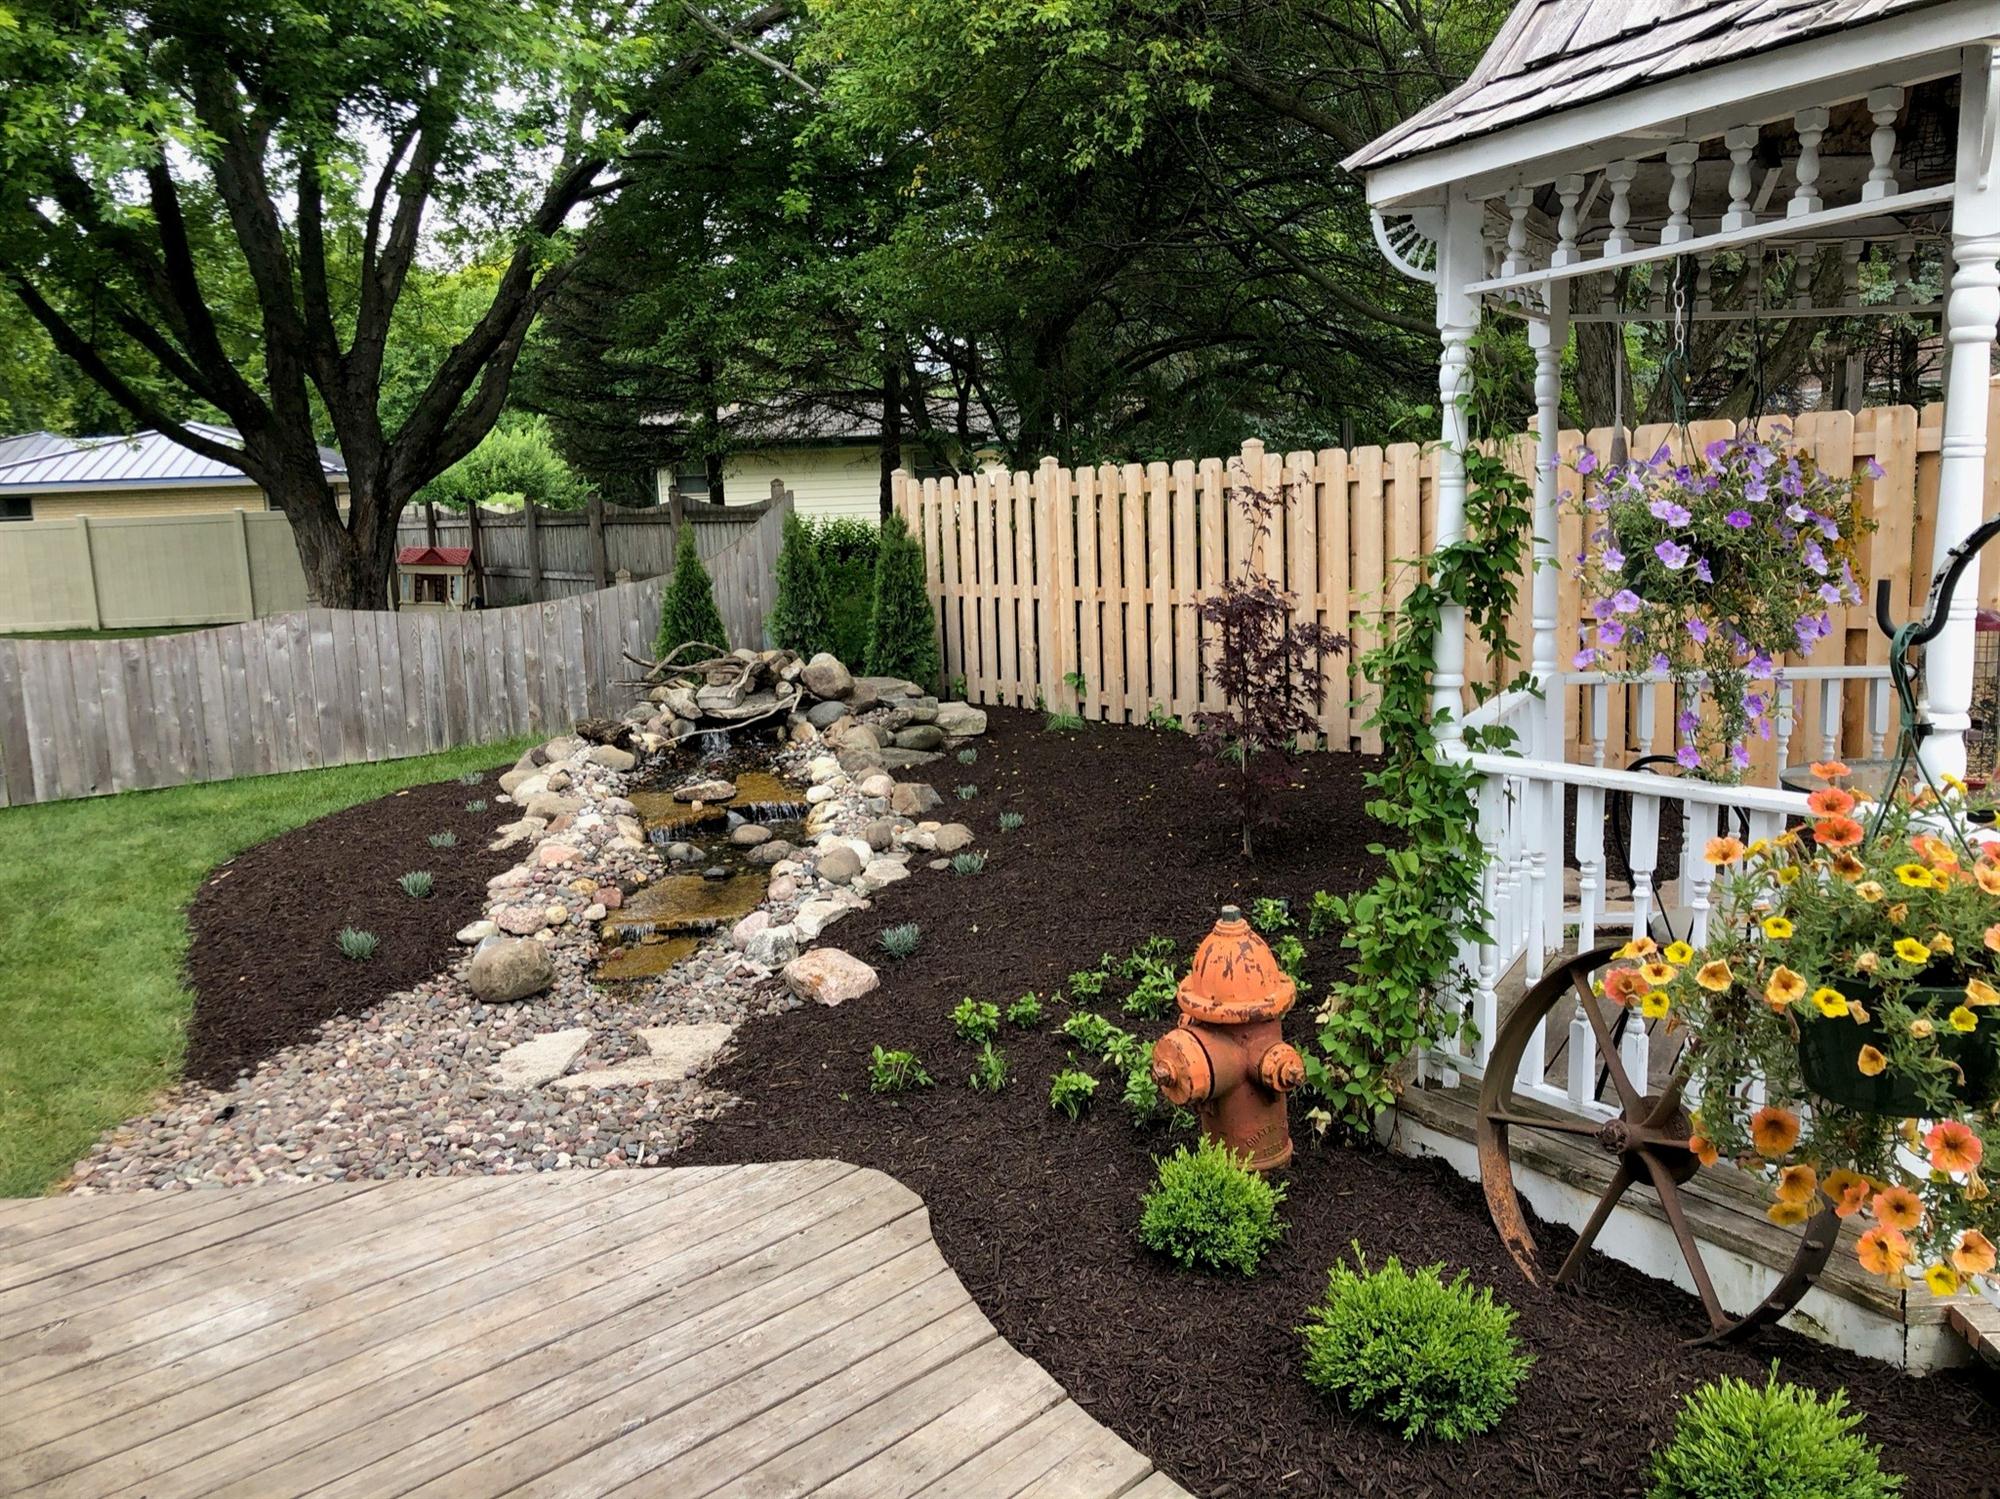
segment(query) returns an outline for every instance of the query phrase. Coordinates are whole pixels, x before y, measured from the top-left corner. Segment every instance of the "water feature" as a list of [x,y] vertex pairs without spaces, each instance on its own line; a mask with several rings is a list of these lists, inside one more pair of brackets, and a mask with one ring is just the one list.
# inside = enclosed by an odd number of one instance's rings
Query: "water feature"
[[691,803],[674,800],[671,787],[692,778],[685,768],[675,771],[669,784],[628,793],[654,845],[695,844],[701,851],[700,859],[684,861],[664,876],[630,895],[620,908],[609,913],[600,927],[604,951],[595,976],[602,982],[617,982],[657,976],[692,953],[706,938],[730,926],[761,904],[769,884],[768,868],[749,859],[754,846],[731,842],[729,832],[750,822],[769,827],[773,839],[799,842],[807,808],[794,786],[767,770],[747,769],[731,775],[726,768],[708,763],[696,774],[725,775],[736,784],[736,795],[725,802]]

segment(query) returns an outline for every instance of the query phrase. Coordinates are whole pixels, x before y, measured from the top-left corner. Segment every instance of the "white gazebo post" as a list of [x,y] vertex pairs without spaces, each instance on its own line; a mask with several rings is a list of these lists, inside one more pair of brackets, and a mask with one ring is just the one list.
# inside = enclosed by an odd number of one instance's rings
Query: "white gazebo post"
[[[1441,439],[1434,465],[1436,499],[1433,550],[1441,550],[1464,538],[1466,480],[1464,454],[1468,446],[1469,426],[1462,402],[1469,373],[1470,344],[1478,325],[1479,303],[1465,288],[1483,277],[1480,229],[1484,211],[1482,204],[1454,190],[1446,199],[1438,244],[1436,273],[1437,319],[1441,341],[1439,376]],[[1448,604],[1441,609],[1432,678],[1432,710],[1435,735],[1444,751],[1453,752],[1460,746],[1465,664],[1464,609]]]
[[[2000,163],[1996,161],[1993,46],[1965,48],[1961,87],[1955,187],[1952,203],[1952,248],[1955,265],[1944,315],[1944,333],[1949,355],[1932,570],[1983,520],[1989,374],[2000,301]],[[1933,773],[1965,773],[1964,741],[1972,695],[1979,568],[1976,559],[1960,579],[1944,629],[1925,649],[1925,715],[1932,729],[1923,746],[1924,761]]]
[[[1528,337],[1534,354],[1537,433],[1536,479],[1532,513],[1531,631],[1530,667],[1537,691],[1545,693],[1539,717],[1540,742],[1524,746],[1524,753],[1540,759],[1561,759],[1565,739],[1564,702],[1557,643],[1561,562],[1558,554],[1561,391],[1561,362],[1568,335],[1570,281],[1552,280],[1544,284],[1545,318],[1529,324]],[[1548,880],[1549,849],[1553,846],[1560,862],[1563,832],[1562,789],[1552,782],[1533,782],[1538,802],[1532,813],[1537,831],[1530,854],[1533,911],[1541,930],[1534,932],[1526,956],[1526,975],[1531,981],[1540,977],[1549,934],[1560,933],[1563,896],[1562,879]]]

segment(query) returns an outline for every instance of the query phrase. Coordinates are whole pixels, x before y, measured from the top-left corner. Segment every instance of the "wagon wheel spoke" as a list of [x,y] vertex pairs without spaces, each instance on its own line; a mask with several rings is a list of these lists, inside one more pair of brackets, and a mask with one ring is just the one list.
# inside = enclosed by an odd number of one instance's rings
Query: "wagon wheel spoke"
[[1628,1156],[1621,1159],[1616,1171],[1585,1225],[1579,1231],[1575,1242],[1555,1276],[1556,1284],[1568,1284],[1578,1272],[1588,1252],[1624,1193],[1637,1179]]
[[1595,1036],[1600,1055],[1604,1060],[1626,1116],[1636,1122],[1644,1112],[1644,1096],[1633,1085],[1624,1068],[1623,1061],[1595,1004],[1595,999],[1581,973],[1573,974],[1573,983],[1578,995],[1578,1003],[1585,1015]]
[[1522,1114],[1499,1109],[1487,1109],[1487,1117],[1500,1123],[1541,1131],[1595,1137],[1600,1133],[1601,1126],[1592,1121],[1576,1118],[1569,1119]]
[[1650,1150],[1641,1149],[1638,1153],[1646,1166],[1704,1307],[1713,1326],[1719,1330],[1731,1327],[1733,1320],[1721,1305],[1699,1251],[1693,1230],[1687,1219],[1676,1182],[1664,1163]]

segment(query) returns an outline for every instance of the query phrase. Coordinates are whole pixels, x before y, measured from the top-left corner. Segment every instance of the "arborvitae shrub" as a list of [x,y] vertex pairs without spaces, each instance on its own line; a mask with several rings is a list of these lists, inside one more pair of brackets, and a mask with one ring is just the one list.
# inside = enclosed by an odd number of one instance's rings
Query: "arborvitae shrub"
[[865,666],[868,674],[902,678],[927,688],[936,686],[940,672],[933,617],[925,581],[923,548],[900,517],[892,515],[882,526],[875,573],[873,601]]
[[1193,1151],[1184,1146],[1158,1162],[1156,1185],[1144,1197],[1138,1236],[1147,1247],[1170,1258],[1184,1268],[1252,1274],[1268,1248],[1282,1235],[1283,1225],[1277,1211],[1284,1198],[1283,1188],[1266,1181],[1221,1143],[1204,1137]]
[[1877,1447],[1858,1432],[1861,1416],[1847,1412],[1844,1391],[1822,1397],[1807,1389],[1778,1380],[1775,1369],[1762,1389],[1728,1375],[1694,1389],[1683,1403],[1672,1441],[1654,1455],[1652,1499],[1883,1499],[1901,1492],[1902,1477],[1881,1471]]
[[774,646],[809,656],[833,647],[830,598],[825,569],[811,526],[794,512],[786,515],[776,567],[776,599],[768,625]]
[[1406,1441],[1431,1436],[1458,1442],[1491,1428],[1513,1404],[1533,1359],[1520,1354],[1512,1329],[1515,1311],[1494,1301],[1490,1288],[1472,1289],[1463,1271],[1449,1285],[1441,1280],[1441,1265],[1409,1273],[1393,1258],[1371,1273],[1356,1254],[1358,1269],[1341,1262],[1331,1269],[1326,1297],[1310,1311],[1308,1325],[1299,1329],[1304,1342],[1304,1376],[1315,1388],[1338,1399],[1347,1409],[1366,1414],[1400,1430]]
[[662,658],[681,645],[694,641],[706,642],[724,651],[729,645],[714,599],[711,579],[699,557],[691,523],[682,522],[674,570],[663,592],[661,622],[655,654]]

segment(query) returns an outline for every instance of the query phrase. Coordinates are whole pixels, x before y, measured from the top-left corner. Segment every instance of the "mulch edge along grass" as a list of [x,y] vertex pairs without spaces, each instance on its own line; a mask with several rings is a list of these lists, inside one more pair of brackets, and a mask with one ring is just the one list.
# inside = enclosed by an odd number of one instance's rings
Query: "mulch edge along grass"
[[[193,997],[184,973],[189,941],[188,909],[213,867],[255,845],[349,806],[512,760],[527,740],[407,759],[0,810],[0,1036],[0,1196],[35,1195],[58,1181],[104,1128],[146,1110],[157,1093],[179,1079]],[[262,940],[281,948],[303,939],[298,933],[267,929]]]

